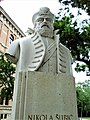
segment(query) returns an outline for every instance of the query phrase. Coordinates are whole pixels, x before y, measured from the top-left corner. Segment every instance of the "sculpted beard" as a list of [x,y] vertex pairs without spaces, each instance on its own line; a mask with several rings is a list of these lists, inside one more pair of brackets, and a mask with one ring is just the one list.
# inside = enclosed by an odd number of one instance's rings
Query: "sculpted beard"
[[39,33],[40,35],[44,37],[48,37],[52,38],[53,36],[53,26],[51,26],[46,24],[42,24],[40,25],[36,25],[35,27],[35,31]]

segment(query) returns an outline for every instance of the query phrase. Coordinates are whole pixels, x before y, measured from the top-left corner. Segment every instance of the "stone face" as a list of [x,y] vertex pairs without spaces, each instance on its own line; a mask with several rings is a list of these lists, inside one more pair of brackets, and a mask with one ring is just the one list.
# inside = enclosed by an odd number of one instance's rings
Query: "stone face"
[[63,74],[58,74],[38,72],[24,72],[26,73],[21,72],[19,75],[19,77],[17,89],[18,89],[17,92],[16,109],[13,114],[15,114],[15,118],[12,119],[14,120],[77,120],[77,108],[76,99],[75,86],[74,79],[72,76]]

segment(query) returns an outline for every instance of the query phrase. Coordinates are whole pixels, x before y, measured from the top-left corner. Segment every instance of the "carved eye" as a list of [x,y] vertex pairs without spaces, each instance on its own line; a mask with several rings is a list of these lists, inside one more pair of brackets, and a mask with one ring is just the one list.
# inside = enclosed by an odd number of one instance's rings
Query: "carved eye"
[[44,20],[44,18],[39,18],[35,21],[38,22],[43,22]]
[[41,22],[45,21],[52,22],[52,19],[50,18],[46,18],[40,17],[42,18],[39,18],[35,21],[37,22]]
[[49,18],[46,18],[46,21],[52,22],[53,21]]

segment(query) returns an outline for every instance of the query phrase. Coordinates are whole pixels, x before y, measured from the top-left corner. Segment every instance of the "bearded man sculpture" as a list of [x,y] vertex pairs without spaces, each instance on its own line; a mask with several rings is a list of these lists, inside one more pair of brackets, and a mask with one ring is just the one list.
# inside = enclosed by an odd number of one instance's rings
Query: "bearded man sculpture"
[[[69,49],[60,43],[59,37],[54,30],[53,25],[54,20],[54,16],[47,7],[42,7],[39,12],[35,13],[32,18],[32,19],[34,26],[34,32],[29,36],[21,38],[12,42],[10,46],[5,54],[7,58],[11,61],[16,64],[16,76],[14,88],[14,95],[12,111],[11,120],[35,120],[39,119],[34,115],[39,116],[36,114],[41,114],[42,118],[38,118],[41,119],[39,120],[46,119],[44,115],[45,113],[54,115],[55,113],[59,113],[63,117],[62,119],[75,120],[76,120],[76,107],[75,90],[73,77],[72,72],[72,58]],[[60,115],[56,114],[57,119],[61,119]],[[21,74],[18,73],[21,72]],[[30,72],[30,77],[29,75]],[[31,117],[34,116],[33,118]]]
[[72,60],[70,52],[65,46],[61,44],[59,40],[59,36],[57,35],[56,34],[54,30],[53,32],[54,27],[53,29],[54,16],[47,7],[44,7],[40,9],[40,11],[33,15],[32,20],[34,24],[34,33],[31,35],[27,37],[24,37],[14,41],[10,46],[5,54],[7,58],[17,65],[17,72],[20,71],[35,71],[48,72],[59,73],[63,73],[72,74],[72,71],[71,66]]

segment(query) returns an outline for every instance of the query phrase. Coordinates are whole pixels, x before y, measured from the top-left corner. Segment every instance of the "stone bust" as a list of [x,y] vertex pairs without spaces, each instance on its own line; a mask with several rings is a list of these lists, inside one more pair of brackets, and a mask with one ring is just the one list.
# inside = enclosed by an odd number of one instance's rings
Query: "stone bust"
[[34,25],[34,32],[29,36],[21,38],[12,42],[7,51],[5,54],[8,59],[12,62],[16,64],[17,68],[17,72],[20,71],[38,71],[45,72],[62,73],[71,74],[72,76],[72,66],[71,68],[72,58],[69,49],[65,47],[65,46],[61,44],[59,40],[59,36],[58,36],[54,30],[53,26],[54,18],[54,14],[51,13],[49,8],[46,7],[40,8],[40,10],[32,16],[32,21]]

